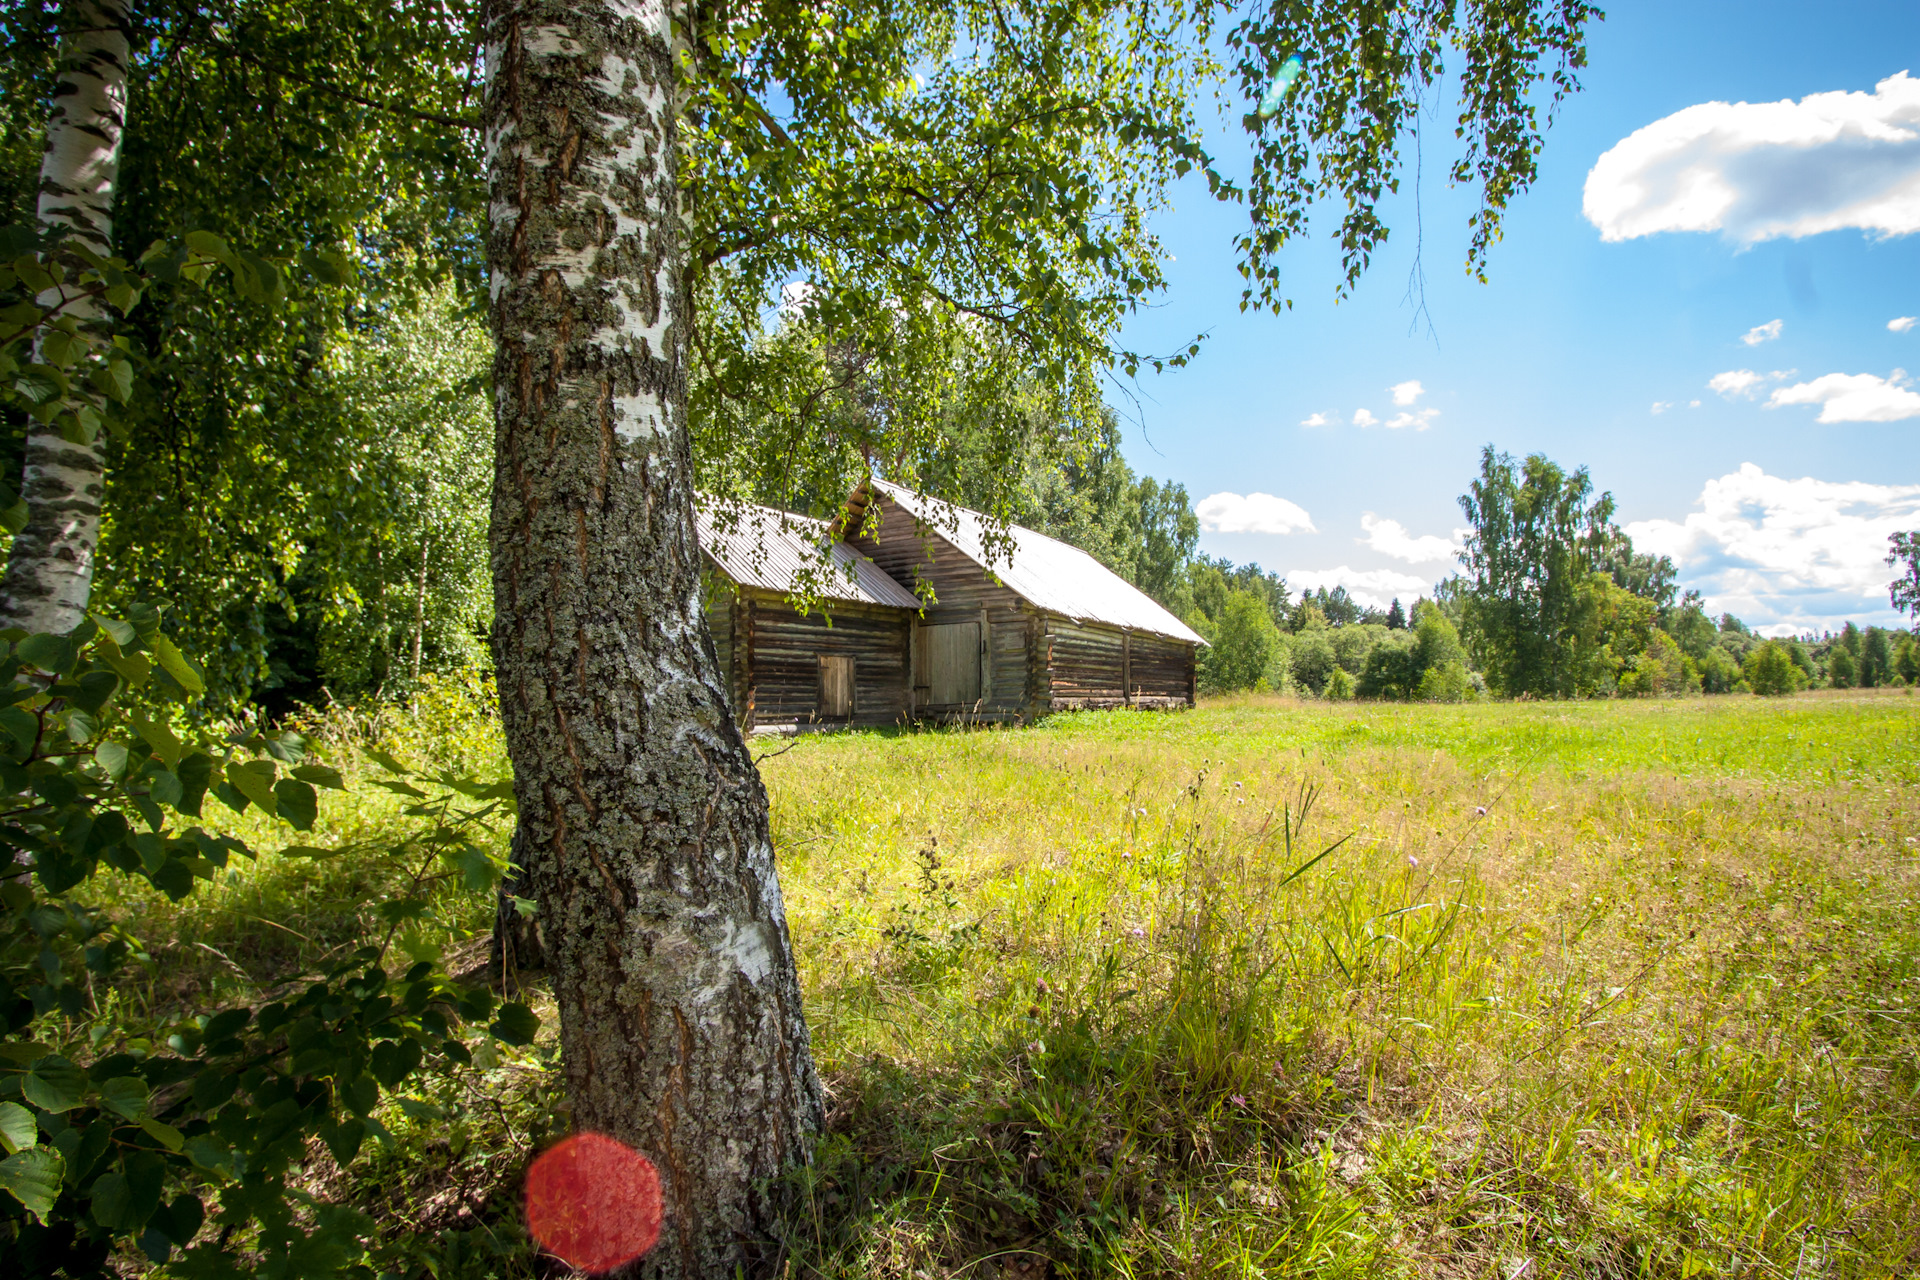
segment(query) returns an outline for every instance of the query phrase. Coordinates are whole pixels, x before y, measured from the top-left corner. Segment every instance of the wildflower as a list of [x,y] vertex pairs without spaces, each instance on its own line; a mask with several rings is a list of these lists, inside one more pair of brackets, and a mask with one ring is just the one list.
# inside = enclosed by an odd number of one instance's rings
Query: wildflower
[[1026,1051],[1031,1054],[1038,1053],[1043,1050],[1043,1045],[1041,1041],[1036,1040],[1028,1043],[1026,1046]]
[[1419,864],[1417,857],[1409,854],[1408,861],[1410,866],[1417,868]]
[[1233,1094],[1230,1100],[1235,1106],[1246,1107],[1246,1100],[1243,1095]]
[[1041,1012],[1037,1005],[1031,1005],[1027,1012],[1027,1016],[1031,1019],[1038,1019]]
[[1488,812],[1486,806],[1476,806],[1476,816],[1485,816]]
[[1048,985],[1044,979],[1040,979],[1036,981],[1036,988],[1039,993],[1043,995],[1047,994],[1049,990]]
[[1242,782],[1236,781],[1233,785],[1235,789],[1239,789],[1243,788],[1244,784]]
[[1130,934],[1136,938],[1144,938],[1146,935],[1144,928],[1136,926],[1129,930]]

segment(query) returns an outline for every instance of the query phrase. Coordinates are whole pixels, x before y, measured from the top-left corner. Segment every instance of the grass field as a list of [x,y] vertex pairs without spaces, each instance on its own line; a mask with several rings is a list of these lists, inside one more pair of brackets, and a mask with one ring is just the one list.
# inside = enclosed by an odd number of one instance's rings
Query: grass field
[[[830,1127],[813,1168],[796,1176],[783,1273],[795,1276],[1289,1275],[1344,1276],[1878,1276],[1920,1271],[1920,700],[1897,693],[1619,703],[1387,706],[1237,699],[1174,715],[1085,713],[1018,731],[808,737],[763,762],[817,1056],[830,1090]],[[422,1096],[445,1114],[392,1115],[398,1146],[314,1177],[418,1240],[439,1276],[528,1273],[511,1191],[530,1148],[561,1123],[544,1046]],[[378,874],[342,860],[268,862],[167,922],[187,962],[170,980],[215,985],[320,952],[379,889]],[[486,920],[487,905],[449,891],[440,937],[410,937],[415,949],[457,943]],[[421,732],[403,748],[456,740],[469,765],[498,756],[486,728]],[[364,811],[335,834],[384,820]]]

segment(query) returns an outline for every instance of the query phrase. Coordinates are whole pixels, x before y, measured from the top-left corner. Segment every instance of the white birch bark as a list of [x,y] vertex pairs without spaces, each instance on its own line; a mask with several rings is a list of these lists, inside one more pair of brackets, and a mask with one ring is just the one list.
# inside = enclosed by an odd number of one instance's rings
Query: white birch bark
[[772,1179],[809,1153],[822,1111],[767,824],[767,798],[729,709],[701,608],[686,405],[689,305],[683,285],[686,249],[676,172],[675,0],[487,0],[483,12],[491,318],[495,338],[496,468],[490,537],[496,608],[493,649],[520,816],[515,855],[529,864],[559,1014],[564,1066],[575,1124],[628,1141],[659,1167],[665,1212],[660,1243],[636,1271],[661,1277],[718,1277],[749,1269],[775,1218]]
[[[62,228],[100,255],[110,255],[113,202],[126,109],[129,15],[126,0],[73,0],[62,7],[63,44],[43,157],[37,215],[42,228]],[[80,622],[90,597],[104,478],[102,442],[76,443],[65,438],[57,427],[35,426],[25,443],[21,492],[28,508],[28,522],[14,540],[0,601],[0,626],[19,626],[31,632],[65,633]],[[85,324],[101,322],[104,312],[94,298],[78,297],[60,312]],[[65,301],[61,285],[39,298],[44,307]]]

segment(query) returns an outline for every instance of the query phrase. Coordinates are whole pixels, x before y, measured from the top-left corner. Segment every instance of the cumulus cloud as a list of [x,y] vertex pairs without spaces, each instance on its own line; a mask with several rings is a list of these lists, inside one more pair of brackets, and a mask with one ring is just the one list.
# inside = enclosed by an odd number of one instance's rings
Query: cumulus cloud
[[1729,399],[1740,397],[1752,399],[1769,382],[1783,381],[1794,374],[1792,370],[1778,370],[1763,374],[1751,370],[1744,369],[1724,372],[1716,375],[1709,380],[1708,388]]
[[1394,385],[1389,389],[1394,405],[1403,407],[1413,405],[1425,390],[1419,380],[1409,380]]
[[1322,427],[1328,425],[1328,418],[1322,413],[1316,412],[1301,421],[1300,425],[1307,427]]
[[1688,107],[1634,132],[1600,157],[1586,179],[1583,212],[1609,242],[1671,231],[1716,231],[1742,244],[1855,227],[1885,237],[1920,231],[1920,82],[1903,71],[1879,82],[1873,92],[1827,92],[1767,104],[1710,102]]
[[1316,532],[1308,513],[1293,502],[1266,493],[1239,494],[1228,491],[1207,496],[1197,504],[1195,510],[1203,530],[1220,533],[1244,533],[1289,534],[1297,532]]
[[1378,424],[1379,420],[1370,410],[1363,408],[1356,410],[1352,418],[1353,425],[1364,427],[1370,427]]
[[1411,600],[1429,592],[1432,584],[1421,576],[1391,569],[1359,570],[1343,565],[1336,568],[1324,570],[1291,569],[1285,576],[1290,587],[1297,592],[1344,587],[1352,598],[1367,607],[1385,609],[1394,598]]
[[1767,341],[1779,338],[1783,328],[1783,320],[1778,318],[1764,324],[1756,326],[1742,336],[1741,340],[1745,345],[1756,346]]
[[1386,421],[1385,426],[1396,429],[1411,428],[1418,431],[1425,431],[1439,411],[1433,408],[1424,408],[1407,412],[1403,412]]
[[1890,320],[1886,326],[1889,331],[1897,333],[1903,333],[1912,329],[1916,323],[1920,323],[1920,317],[1904,316]]
[[1775,631],[1832,630],[1849,617],[1859,622],[1892,623],[1885,585],[1890,574],[1884,560],[1889,532],[1920,527],[1920,485],[1883,485],[1774,477],[1751,463],[1705,484],[1696,511],[1679,521],[1660,519],[1630,523],[1625,527],[1638,550],[1673,556],[1687,585],[1704,591],[1710,612],[1730,611],[1752,624]]
[[1465,530],[1455,530],[1451,539],[1434,535],[1414,536],[1397,521],[1381,518],[1369,512],[1362,515],[1361,526],[1366,535],[1364,544],[1374,550],[1393,558],[1416,564],[1453,561],[1457,559]]
[[1920,416],[1920,394],[1907,388],[1908,376],[1897,368],[1885,379],[1869,374],[1848,375],[1835,373],[1791,386],[1776,388],[1769,398],[1767,408],[1801,404],[1819,404],[1823,407],[1816,421],[1822,423],[1897,421]]
[[1666,401],[1657,401],[1652,403],[1650,413],[1655,416],[1660,415],[1672,407],[1674,402]]

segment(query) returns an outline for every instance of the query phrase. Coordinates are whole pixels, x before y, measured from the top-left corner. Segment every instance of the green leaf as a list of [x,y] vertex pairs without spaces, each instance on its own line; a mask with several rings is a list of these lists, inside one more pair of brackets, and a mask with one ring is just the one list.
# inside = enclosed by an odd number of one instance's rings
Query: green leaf
[[79,1106],[85,1094],[87,1082],[84,1072],[69,1060],[58,1055],[49,1055],[36,1060],[22,1081],[22,1093],[28,1102],[47,1112],[62,1113]]
[[0,729],[4,729],[19,745],[22,751],[30,750],[35,744],[39,731],[39,722],[36,716],[17,706],[10,706],[0,710]]
[[162,1143],[167,1149],[176,1153],[182,1151],[185,1139],[180,1131],[162,1122],[149,1117],[139,1119],[140,1127],[151,1136]]
[[350,1118],[336,1125],[327,1126],[321,1130],[321,1136],[340,1167],[344,1169],[355,1157],[364,1139],[367,1129],[362,1121]]
[[200,816],[203,799],[211,779],[216,763],[207,753],[196,751],[183,756],[173,770],[179,779],[184,793],[183,798],[173,806],[180,812],[189,816]]
[[129,711],[127,718],[141,737],[170,769],[177,769],[185,747],[169,726],[138,711]]
[[418,1041],[408,1039],[399,1041],[383,1041],[376,1045],[369,1059],[369,1070],[380,1083],[390,1089],[395,1087],[419,1066],[425,1054]]
[[270,814],[276,812],[277,800],[273,788],[274,772],[272,762],[256,760],[247,762],[230,762],[225,769],[226,780],[241,795]]
[[368,779],[371,784],[396,793],[422,799],[427,799],[427,793],[405,782],[392,779],[376,779]]
[[376,762],[393,774],[404,776],[408,775],[412,772],[391,755],[381,750],[373,748],[368,748],[365,753]]
[[77,661],[77,648],[68,636],[56,636],[43,633],[29,636],[15,645],[15,654],[24,663],[56,675],[65,675],[71,673]]
[[150,1090],[144,1081],[137,1077],[121,1076],[105,1081],[100,1088],[103,1104],[110,1110],[127,1120],[137,1122],[147,1115],[150,1101]]
[[132,646],[135,642],[137,634],[132,624],[126,621],[107,617],[97,613],[93,613],[89,615],[102,630],[122,649]]
[[4,1146],[9,1155],[34,1145],[37,1140],[37,1124],[32,1113],[17,1103],[9,1101],[0,1103],[0,1145]]
[[94,758],[115,782],[125,778],[129,759],[128,749],[123,745],[112,742],[103,742],[95,749]]
[[346,790],[342,776],[337,770],[327,766],[310,764],[299,766],[291,771],[293,777],[316,786],[337,790]]
[[160,1214],[155,1214],[155,1224],[175,1245],[183,1248],[190,1244],[205,1221],[205,1208],[198,1196],[191,1192],[183,1192]]
[[278,805],[278,815],[298,831],[309,831],[317,818],[317,794],[312,786],[305,782],[293,779],[284,779],[274,784],[272,791]]
[[205,693],[204,680],[169,638],[156,632],[147,642],[159,664],[180,686],[193,696],[198,697]]
[[44,1225],[51,1209],[59,1194],[64,1174],[64,1161],[59,1152],[49,1148],[35,1147],[15,1153],[0,1163],[0,1188],[11,1194]]
[[522,1046],[532,1042],[540,1025],[540,1020],[526,1004],[518,1002],[508,1002],[501,1006],[498,1016],[488,1029],[494,1037],[510,1045]]
[[94,1181],[91,1192],[91,1213],[97,1223],[115,1233],[125,1232],[135,1225],[132,1211],[133,1193],[125,1176],[117,1172],[108,1172]]
[[187,232],[183,238],[187,248],[198,254],[226,263],[232,262],[232,251],[224,238],[210,231],[195,230]]

